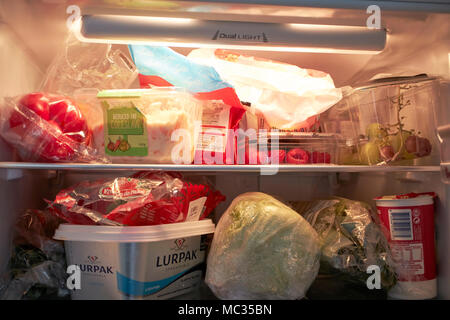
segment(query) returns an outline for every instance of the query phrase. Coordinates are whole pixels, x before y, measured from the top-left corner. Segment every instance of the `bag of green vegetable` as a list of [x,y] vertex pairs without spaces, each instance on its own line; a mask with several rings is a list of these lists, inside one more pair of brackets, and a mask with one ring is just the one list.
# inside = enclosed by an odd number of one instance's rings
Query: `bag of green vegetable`
[[272,197],[263,193],[254,192],[243,194],[235,198],[218,222],[208,257],[205,282],[219,299],[300,299],[304,297],[306,292],[318,273],[320,256],[319,238],[313,228],[299,215],[289,207]]
[[320,275],[332,275],[347,286],[351,283],[355,285],[355,291],[359,287],[368,291],[367,280],[372,273],[367,273],[368,267],[374,265],[380,268],[381,289],[388,290],[395,284],[397,279],[394,269],[394,265],[386,238],[376,221],[377,217],[373,213],[371,208],[367,203],[341,198],[336,198],[328,200],[320,200],[306,203],[298,202],[288,203],[310,223],[319,235],[321,247]]
[[67,277],[65,255],[63,243],[52,239],[55,230],[62,221],[47,211],[33,210],[27,210],[24,214],[19,217],[15,226],[13,240],[14,249],[11,255],[7,272],[0,277],[0,300],[20,300],[57,299],[68,299],[70,293],[66,286],[66,281]]

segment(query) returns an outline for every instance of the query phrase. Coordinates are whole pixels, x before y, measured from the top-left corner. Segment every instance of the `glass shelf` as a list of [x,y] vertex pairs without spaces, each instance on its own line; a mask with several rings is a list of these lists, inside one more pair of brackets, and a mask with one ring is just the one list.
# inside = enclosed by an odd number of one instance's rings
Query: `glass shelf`
[[[18,162],[0,162],[0,169],[15,169],[38,170],[65,170],[88,171],[109,171],[124,170],[129,171],[152,170],[177,171],[188,172],[207,172],[211,173],[232,172],[252,172],[257,173],[266,170],[274,171],[276,167],[269,165],[186,165],[164,164],[105,164],[83,163],[40,163]],[[277,172],[293,172],[291,173],[302,172],[438,172],[442,169],[438,165],[434,166],[373,166],[335,165],[326,164],[322,165],[288,165],[284,164],[278,166]]]

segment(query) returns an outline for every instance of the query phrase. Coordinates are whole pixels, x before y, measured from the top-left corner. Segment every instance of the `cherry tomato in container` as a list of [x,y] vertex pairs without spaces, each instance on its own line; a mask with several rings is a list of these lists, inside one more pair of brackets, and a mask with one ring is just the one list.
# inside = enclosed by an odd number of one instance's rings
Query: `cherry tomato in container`
[[278,163],[284,163],[286,156],[286,151],[282,149],[277,149],[279,150],[272,150],[271,149],[270,154],[271,158],[274,154],[278,157]]
[[309,152],[299,148],[290,149],[286,156],[286,159],[288,163],[293,164],[305,164],[309,163],[310,159],[310,154]]
[[323,152],[313,151],[312,153],[311,162],[314,163],[324,163],[324,154]]
[[259,150],[258,153],[258,164],[262,164],[262,165],[266,164],[270,164],[271,161],[270,156],[270,152],[267,150]]
[[324,152],[324,163],[328,163],[327,164],[331,163],[331,156],[328,152]]

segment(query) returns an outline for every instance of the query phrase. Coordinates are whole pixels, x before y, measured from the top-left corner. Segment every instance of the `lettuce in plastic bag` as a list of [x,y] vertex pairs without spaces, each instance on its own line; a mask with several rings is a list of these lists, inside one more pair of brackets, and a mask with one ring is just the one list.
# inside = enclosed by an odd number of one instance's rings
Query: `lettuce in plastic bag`
[[281,202],[266,194],[255,192],[243,194],[235,198],[227,210],[218,222],[207,261],[206,282],[216,296],[221,299],[302,299],[318,273],[320,256],[320,248],[318,236],[314,230],[301,216]]
[[397,277],[394,270],[394,265],[386,238],[379,226],[374,219],[376,219],[369,205],[363,202],[336,197],[329,200],[321,200],[305,203],[290,203],[315,229],[320,238],[321,250],[320,274],[339,275],[346,283],[352,283],[366,287],[366,282],[369,276],[367,269],[371,264],[380,267],[381,279],[381,288],[387,290],[395,285]]

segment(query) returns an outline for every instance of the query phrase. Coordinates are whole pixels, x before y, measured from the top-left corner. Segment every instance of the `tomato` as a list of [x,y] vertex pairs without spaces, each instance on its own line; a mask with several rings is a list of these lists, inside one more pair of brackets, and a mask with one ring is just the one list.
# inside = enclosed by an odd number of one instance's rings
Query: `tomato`
[[325,152],[324,155],[324,163],[329,163],[327,164],[331,163],[331,155],[327,152]]
[[295,148],[288,151],[286,158],[287,162],[291,164],[305,164],[309,163],[310,157],[310,156],[309,152],[299,148]]
[[311,158],[312,163],[324,163],[324,153],[322,152],[321,152],[316,151],[312,152],[312,160]]

